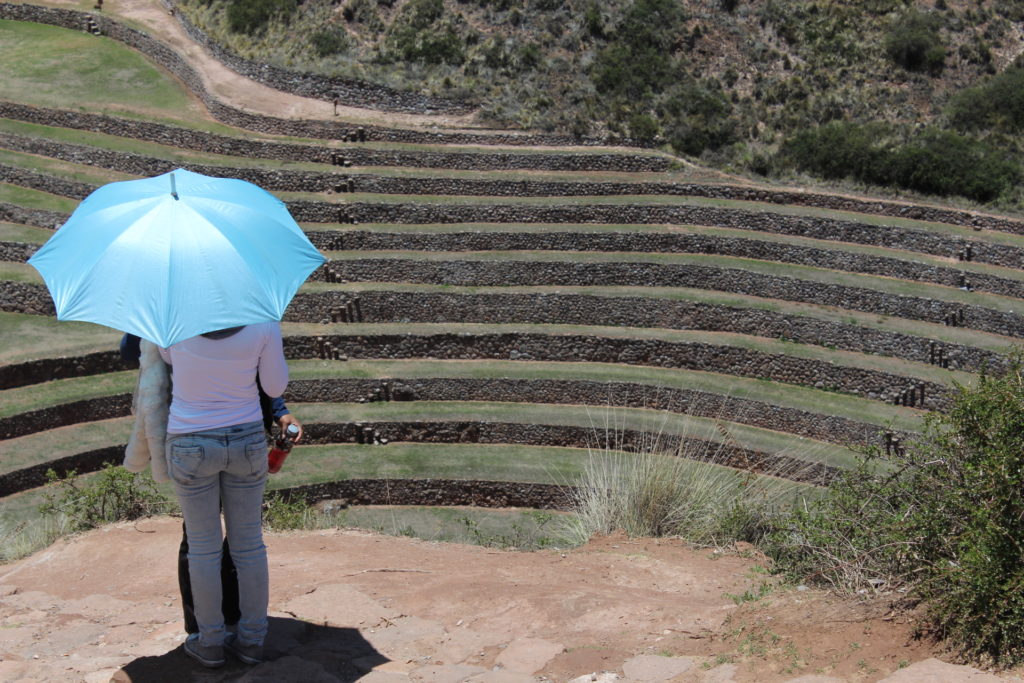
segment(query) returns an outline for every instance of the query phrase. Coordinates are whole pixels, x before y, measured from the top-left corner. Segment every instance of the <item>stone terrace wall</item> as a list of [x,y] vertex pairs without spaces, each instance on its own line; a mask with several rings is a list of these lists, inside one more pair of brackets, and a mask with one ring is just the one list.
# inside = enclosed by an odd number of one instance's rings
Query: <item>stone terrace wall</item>
[[129,416],[132,408],[132,394],[119,394],[104,397],[75,401],[6,417],[0,419],[0,440],[15,438],[65,426]]
[[[586,224],[640,225],[663,224],[699,225],[747,230],[877,246],[956,258],[967,250],[972,261],[1024,270],[1024,249],[917,229],[873,225],[851,221],[712,207],[629,204],[623,205],[480,205],[294,201],[286,203],[295,220],[318,223],[350,223],[441,224],[471,223]],[[51,175],[0,164],[0,181],[72,198],[82,198],[97,186],[63,179]],[[465,242],[486,245],[479,248],[496,249],[499,237],[484,233],[461,233]],[[446,237],[405,235],[400,238],[409,245],[451,239]],[[567,240],[557,235],[525,237],[539,244]],[[336,239],[369,242],[379,239],[346,232]],[[644,238],[650,242],[668,237],[652,235]],[[591,240],[618,238],[595,236]],[[284,173],[270,172],[277,177],[284,177]]]
[[0,390],[15,388],[57,379],[88,376],[132,369],[121,359],[119,351],[107,351],[88,354],[82,356],[47,358],[19,363],[0,365]]
[[[353,145],[335,146],[272,142],[253,139],[231,137],[163,124],[89,113],[33,106],[0,100],[0,117],[45,125],[98,132],[209,153],[242,157],[313,162],[345,166],[402,166],[459,170],[502,170],[519,169],[565,171],[595,171],[656,172],[668,170],[672,162],[668,157],[649,154],[609,153],[534,153],[380,150]],[[38,142],[15,142],[15,138],[8,138],[7,143],[60,153],[60,148],[74,158],[82,152],[72,150],[86,146],[73,146],[35,138]],[[339,140],[350,140],[361,136],[358,129],[340,131]]]
[[609,363],[685,369],[759,378],[851,394],[885,402],[909,390],[924,392],[924,400],[918,403],[922,408],[941,410],[949,405],[949,390],[945,385],[884,372],[836,365],[829,362],[696,342],[672,342],[653,339],[602,337],[578,334],[554,335],[519,333],[472,334],[468,333],[442,334],[329,335],[285,338],[285,356],[297,359],[321,358],[324,344],[329,343],[336,353],[349,358],[428,358],[469,360],[478,359]]
[[369,251],[374,250],[463,252],[468,251],[603,251],[612,252],[714,254],[804,265],[818,268],[879,275],[961,288],[967,282],[973,290],[1020,298],[1024,297],[1024,280],[1020,280],[895,258],[865,254],[837,249],[827,249],[737,237],[680,233],[654,233],[619,229],[614,231],[588,232],[555,231],[549,232],[521,232],[467,231],[436,233],[386,233],[374,231],[312,231],[306,234],[318,249],[328,250]]
[[1001,372],[1007,363],[1006,356],[978,348],[849,324],[759,309],[642,297],[559,294],[458,294],[369,290],[307,293],[300,292],[291,302],[284,319],[291,322],[312,322],[333,321],[358,299],[360,322],[377,323],[436,323],[457,322],[491,324],[531,323],[616,326],[729,332],[893,357],[916,362],[940,364],[940,359],[947,359],[949,368],[971,371]]
[[493,422],[457,421],[423,421],[419,422],[392,422],[313,424],[306,426],[303,439],[306,444],[358,443],[367,429],[376,432],[389,442],[511,444],[580,448],[611,449],[638,452],[656,442],[667,452],[673,452],[685,458],[699,460],[711,459],[716,463],[756,473],[773,473],[792,480],[825,485],[838,473],[838,468],[730,445],[670,434],[624,429],[610,433],[590,427]]
[[171,11],[190,38],[207,49],[216,59],[229,68],[249,79],[281,91],[329,102],[336,98],[346,105],[389,111],[428,114],[442,113],[463,114],[473,110],[473,106],[465,102],[423,95],[418,93],[397,90],[365,81],[345,78],[320,76],[315,74],[292,71],[269,64],[253,62],[230,52],[217,43],[189,20],[185,13],[178,10],[178,3],[171,0],[162,0],[162,4]]
[[[567,509],[571,488],[545,484],[510,482],[442,480],[434,479],[408,480],[399,479],[377,480],[350,479],[277,490],[280,494],[292,499],[304,499],[311,504],[325,499],[341,499],[345,504],[374,505],[380,504],[497,507],[524,507],[542,509]],[[47,473],[51,468],[59,476],[64,477],[71,473],[85,474],[101,470],[107,464],[121,464],[126,446],[122,444],[68,456],[12,472],[0,474],[0,498],[43,486],[48,482]]]
[[[159,124],[88,113],[45,108],[0,101],[0,117],[47,125],[87,130],[150,141],[182,148],[227,155],[360,166],[403,166],[473,170],[497,170],[520,169],[590,171],[610,170],[655,172],[668,170],[671,160],[660,156],[617,154],[534,154],[426,152],[391,150],[375,150],[358,147],[337,148],[239,139]],[[896,217],[1024,234],[1024,220],[935,207],[880,200],[865,200],[833,195],[716,184],[675,183],[675,194],[819,208]],[[351,139],[355,133],[344,129],[336,139]]]
[[52,317],[56,315],[55,306],[47,288],[43,285],[11,281],[0,281],[0,311],[48,316]]
[[[298,293],[285,313],[285,322],[335,322],[344,310],[350,321],[377,323],[438,323],[457,322],[491,324],[532,323],[634,327],[731,332],[898,358],[974,372],[1001,372],[1008,362],[1004,355],[969,346],[940,342],[925,338],[765,310],[641,297],[619,297],[561,294],[455,294],[381,291],[347,292]],[[0,287],[0,311],[54,316],[53,302],[44,286],[28,283],[1,282]],[[359,315],[349,319],[346,312],[358,299]]]
[[[25,262],[37,251],[40,245],[20,242],[10,242],[0,241],[0,261],[9,262]],[[0,291],[0,301],[2,301],[5,294]]]
[[[840,470],[830,466],[733,446],[672,435],[622,429],[609,436],[591,428],[555,425],[461,421],[457,422],[380,422],[353,424],[334,423],[305,425],[304,444],[361,443],[367,428],[389,442],[509,444],[582,448],[606,446],[634,452],[652,443],[660,443],[667,451],[698,459],[712,457],[716,463],[755,473],[767,473],[797,481],[822,485],[834,479]],[[47,482],[46,471],[52,468],[61,477],[72,471],[82,474],[102,469],[105,463],[121,464],[126,446],[122,444],[72,455],[0,475],[0,498],[43,485]],[[506,483],[511,487],[522,486],[526,489],[536,484]],[[421,504],[396,500],[391,501],[400,504]],[[604,439],[614,440],[603,444]]]
[[407,259],[333,260],[312,275],[310,279],[358,282],[393,282],[461,286],[592,286],[687,287],[823,305],[935,323],[955,319],[958,326],[1014,337],[1024,337],[1024,316],[981,307],[926,298],[894,295],[868,289],[760,274],[745,270],[686,264],[545,262],[537,261],[426,261]]
[[[289,402],[424,401],[470,401],[565,404],[570,396],[571,403],[580,405],[613,406],[662,410],[702,417],[711,417],[843,445],[878,443],[881,427],[836,416],[813,413],[758,401],[701,391],[616,381],[607,382],[569,379],[453,378],[344,379],[292,380],[285,397]],[[900,432],[900,438],[909,438],[909,433]]]
[[370,223],[425,224],[488,223],[653,225],[662,224],[695,225],[732,228],[900,249],[953,258],[969,246],[974,261],[1024,270],[1024,249],[974,240],[964,240],[948,234],[891,226],[879,226],[851,221],[734,209],[682,205],[672,206],[649,204],[595,205],[573,204],[547,206],[524,204],[429,204],[353,202],[344,204],[309,201],[288,201],[288,208],[296,220],[315,223]]
[[[327,342],[340,355],[353,358],[382,359],[436,358],[441,359],[501,359],[531,361],[592,362],[676,368],[753,377],[857,395],[876,400],[889,401],[909,391],[924,393],[924,398],[916,403],[924,409],[942,410],[949,405],[949,390],[945,385],[879,371],[835,365],[827,362],[711,344],[583,335],[503,334],[460,334],[426,335],[357,335],[289,336],[284,339],[286,357],[290,359],[322,359],[324,346]],[[53,379],[86,376],[129,369],[116,350],[69,358],[53,358],[0,366],[0,390],[29,385]]]
[[[632,231],[596,232],[509,232],[385,233],[354,231],[313,231],[307,234],[316,247],[323,250],[451,251],[597,251],[638,253],[712,254],[803,265],[817,268],[876,275],[937,284],[1012,297],[1024,298],[1024,280],[895,258],[746,238],[684,233],[655,233]],[[30,256],[35,246],[0,242],[0,261],[23,261]],[[20,171],[14,174],[23,178],[35,174]],[[0,179],[5,176],[6,168],[0,163]]]
[[311,505],[322,501],[333,500],[343,505],[391,505],[462,506],[502,508],[528,508],[552,510],[570,510],[573,498],[573,488],[548,484],[462,480],[428,479],[387,479],[383,480],[354,479],[301,486],[274,491],[288,500],[300,499]]
[[106,463],[119,464],[124,460],[125,445],[121,444],[59,458],[11,472],[0,474],[0,498],[41,486],[48,482],[47,471],[52,469],[61,477],[66,476],[73,471],[79,474],[94,472],[102,469]]
[[[383,401],[468,401],[566,404],[646,408],[720,419],[844,445],[878,443],[882,427],[837,416],[818,414],[757,401],[700,391],[625,382],[605,382],[569,379],[398,378],[394,379],[340,379],[292,380],[284,397],[288,403],[344,403]],[[133,399],[129,393],[71,402],[0,418],[0,441],[70,425],[129,416]]]
[[53,211],[27,208],[5,202],[0,202],[0,221],[32,226],[54,230],[64,223],[70,214]]

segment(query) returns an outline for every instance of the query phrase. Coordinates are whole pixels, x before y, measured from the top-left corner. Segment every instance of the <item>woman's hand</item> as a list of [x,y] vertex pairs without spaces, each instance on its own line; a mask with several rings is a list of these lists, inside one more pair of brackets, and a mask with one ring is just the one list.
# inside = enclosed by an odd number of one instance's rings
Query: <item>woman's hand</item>
[[299,431],[293,441],[294,443],[298,443],[302,438],[304,431],[301,422],[290,413],[283,415],[277,420],[279,426],[282,431],[286,430],[288,426],[292,424],[296,425]]

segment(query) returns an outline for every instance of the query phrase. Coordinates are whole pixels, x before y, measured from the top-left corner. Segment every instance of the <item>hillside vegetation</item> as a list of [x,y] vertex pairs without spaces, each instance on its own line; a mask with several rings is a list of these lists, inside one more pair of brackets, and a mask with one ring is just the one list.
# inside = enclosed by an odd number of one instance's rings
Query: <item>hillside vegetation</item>
[[868,2],[749,0],[347,0],[181,0],[182,10],[219,43],[244,57],[302,71],[364,79],[402,89],[467,100],[479,106],[479,117],[488,123],[659,145],[721,167],[777,177],[800,173],[934,195],[962,197],[1005,208],[1021,208],[1022,151],[1019,136],[1024,122],[1023,5],[1010,0],[946,1],[872,0]]

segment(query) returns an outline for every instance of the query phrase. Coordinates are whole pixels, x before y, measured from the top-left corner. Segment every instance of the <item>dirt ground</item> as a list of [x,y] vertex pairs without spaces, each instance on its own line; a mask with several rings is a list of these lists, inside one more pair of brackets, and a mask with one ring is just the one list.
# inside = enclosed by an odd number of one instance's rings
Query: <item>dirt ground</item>
[[271,576],[271,620],[267,662],[252,668],[230,659],[225,669],[204,670],[182,654],[183,631],[175,572],[181,522],[164,517],[114,525],[63,541],[20,562],[0,567],[0,681],[168,682],[189,681],[415,682],[670,681],[705,683],[735,681],[992,681],[1021,679],[943,663],[935,645],[914,640],[909,617],[888,617],[887,600],[842,600],[814,590],[776,590],[754,553],[693,550],[674,540],[636,540],[618,536],[602,537],[577,550],[516,552],[343,530],[267,535]]

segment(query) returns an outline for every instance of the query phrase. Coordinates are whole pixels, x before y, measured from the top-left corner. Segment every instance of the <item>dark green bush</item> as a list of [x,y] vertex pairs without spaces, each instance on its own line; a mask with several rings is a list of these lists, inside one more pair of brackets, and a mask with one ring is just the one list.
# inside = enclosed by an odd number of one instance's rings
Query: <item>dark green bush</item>
[[708,149],[716,150],[737,141],[737,123],[732,114],[732,105],[715,82],[689,79],[674,87],[672,96],[665,100],[659,108],[666,132],[667,141],[676,150],[682,153],[696,156]]
[[348,46],[347,34],[343,30],[336,28],[318,31],[311,36],[311,42],[318,57],[324,57],[345,52]]
[[961,196],[981,202],[993,201],[1021,180],[1021,167],[1001,150],[954,132],[926,129],[904,140],[891,128],[883,124],[858,124],[846,122],[833,122],[796,134],[783,144],[777,157],[777,164],[829,179],[851,178],[875,185],[889,186],[942,196]]
[[892,152],[889,171],[892,177],[889,183],[924,193],[942,196],[961,196],[981,202],[990,202],[1021,180],[1020,166],[1007,158],[1002,151],[953,132],[928,129]]
[[662,92],[673,83],[678,75],[678,66],[673,58],[672,48],[684,17],[678,3],[671,0],[636,0],[626,12],[615,30],[613,41],[599,52],[591,71],[593,81],[598,91],[604,94],[624,97],[635,101],[649,93]]
[[1020,66],[1013,66],[977,86],[963,90],[952,99],[946,111],[952,125],[961,130],[984,130],[989,129],[1012,133],[1024,132],[1024,69]]
[[941,71],[944,65],[946,48],[939,34],[940,19],[936,16],[927,14],[912,8],[904,14],[889,27],[885,40],[886,52],[895,63],[910,71],[915,71],[935,73]]
[[651,115],[639,113],[630,117],[629,124],[629,128],[630,136],[639,142],[644,143],[648,143],[653,142],[659,132],[659,126],[657,121]]
[[263,27],[270,20],[275,17],[286,19],[290,18],[297,8],[297,0],[231,0],[227,10],[228,25],[231,31],[238,33],[253,34]]
[[462,64],[465,60],[465,42],[456,29],[454,23],[457,18],[445,17],[444,6],[442,0],[413,0],[402,8],[402,14],[391,26],[387,40],[388,48],[398,60],[420,62],[431,64]]
[[772,534],[764,545],[780,567],[803,581],[820,581],[847,588],[870,587],[905,591],[910,598],[924,601],[927,617],[922,630],[943,639],[970,659],[1008,667],[1024,661],[1024,495],[1024,363],[1018,352],[1005,376],[983,376],[975,388],[958,388],[950,412],[930,415],[921,439],[887,459],[875,449],[866,454],[859,467],[837,480],[823,497],[795,510],[788,522]]

